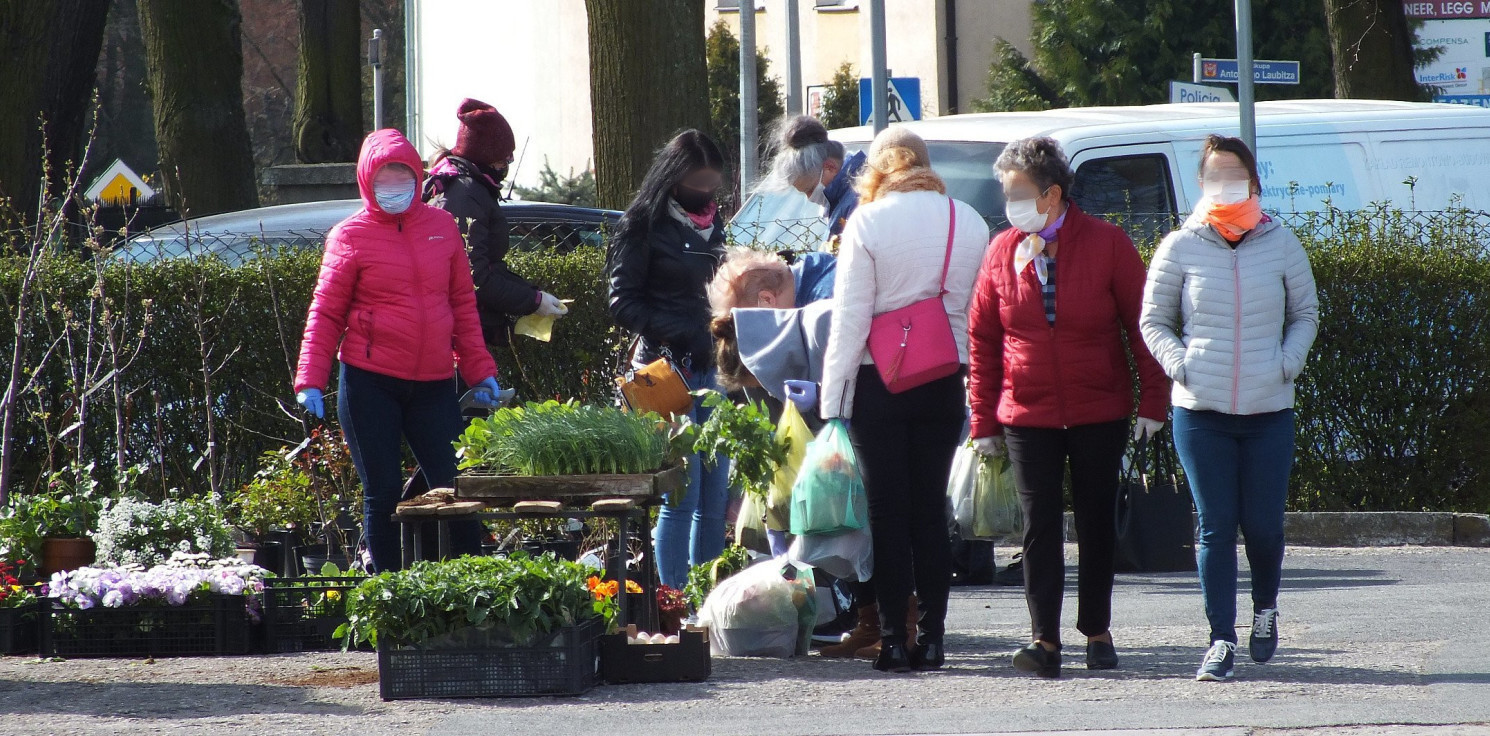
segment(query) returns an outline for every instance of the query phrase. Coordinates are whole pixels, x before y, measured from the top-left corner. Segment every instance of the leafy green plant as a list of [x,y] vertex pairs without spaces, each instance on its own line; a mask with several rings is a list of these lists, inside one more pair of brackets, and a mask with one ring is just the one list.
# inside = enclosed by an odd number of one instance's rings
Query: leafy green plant
[[259,471],[252,480],[240,490],[229,511],[231,521],[240,528],[261,539],[274,531],[287,530],[296,532],[303,542],[310,542],[310,533],[319,517],[315,500],[311,492],[311,480],[309,474],[294,464],[281,449],[264,453]]
[[731,459],[730,483],[746,492],[765,498],[778,469],[785,462],[790,448],[775,437],[775,428],[763,403],[735,404],[718,391],[707,390],[699,392],[705,407],[712,409],[710,416],[698,429],[694,449],[709,463],[713,457]]
[[655,414],[636,414],[609,407],[584,406],[572,401],[565,403],[551,401],[498,410],[490,419],[474,419],[456,443],[461,469],[478,468],[504,474],[532,476],[601,474],[637,474],[657,471],[668,462],[670,447],[670,431],[667,424]]
[[720,583],[749,566],[751,558],[747,549],[738,545],[731,545],[724,550],[719,557],[714,560],[696,565],[690,569],[688,583],[684,592],[695,609],[701,607],[709,594]]
[[43,541],[48,538],[70,538],[87,537],[97,528],[102,501],[97,490],[97,483],[93,477],[94,465],[72,464],[50,475],[43,492],[15,497],[13,504],[0,513],[0,558],[7,560],[26,560],[23,570],[27,575],[35,572],[34,561],[41,560]]
[[508,557],[465,557],[443,562],[418,562],[406,571],[381,574],[366,581],[348,594],[346,609],[349,621],[336,632],[349,647],[359,644],[402,646],[436,644],[440,638],[482,636],[525,645],[560,628],[602,616],[587,582],[589,568],[548,555],[535,558],[516,552]]

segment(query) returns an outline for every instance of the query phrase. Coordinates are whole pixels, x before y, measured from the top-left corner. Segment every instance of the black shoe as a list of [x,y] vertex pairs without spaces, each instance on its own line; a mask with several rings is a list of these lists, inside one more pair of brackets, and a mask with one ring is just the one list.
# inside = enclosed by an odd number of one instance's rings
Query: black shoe
[[1259,663],[1265,663],[1271,660],[1276,652],[1278,645],[1278,629],[1277,625],[1278,613],[1277,608],[1269,608],[1255,614],[1251,635],[1249,639],[1249,652],[1253,661]]
[[906,646],[902,644],[886,644],[882,642],[880,653],[873,665],[874,669],[882,672],[897,673],[906,673],[911,672],[913,668]]
[[1087,670],[1110,670],[1117,669],[1119,662],[1119,658],[1114,646],[1111,642],[1097,640],[1099,641],[1089,641],[1087,645],[1086,662]]
[[1039,643],[1033,643],[1015,653],[1013,664],[1016,670],[1027,673],[1032,673],[1044,678],[1059,678],[1061,674],[1061,655],[1059,651],[1050,651],[1046,649]]
[[1023,566],[1021,555],[1016,555],[1010,565],[1004,569],[994,574],[994,583],[1001,586],[1024,586],[1024,579]]
[[910,658],[912,667],[918,671],[940,670],[945,664],[945,651],[942,642],[935,642],[918,646],[916,650],[912,653]]
[[1231,680],[1234,675],[1234,664],[1236,645],[1228,641],[1218,640],[1213,643],[1197,673],[1197,681],[1208,682],[1223,682]]

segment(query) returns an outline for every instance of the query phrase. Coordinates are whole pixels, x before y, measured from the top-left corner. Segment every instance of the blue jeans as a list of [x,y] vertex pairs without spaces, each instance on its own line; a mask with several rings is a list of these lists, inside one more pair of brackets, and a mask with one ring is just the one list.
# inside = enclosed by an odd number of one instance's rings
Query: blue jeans
[[[686,587],[691,566],[715,560],[725,548],[726,511],[729,501],[729,459],[721,455],[710,460],[696,454],[689,459],[689,489],[676,505],[663,504],[653,535],[658,574],[662,584],[680,590]],[[689,388],[696,390],[715,387],[715,373],[689,379]],[[703,424],[712,412],[702,406],[701,400],[695,399],[694,409],[690,416],[695,423]]]
[[1177,450],[1191,488],[1201,525],[1197,551],[1200,580],[1212,641],[1238,642],[1235,628],[1237,587],[1237,532],[1240,525],[1251,571],[1254,613],[1276,607],[1281,580],[1284,546],[1284,514],[1295,447],[1294,412],[1290,409],[1267,414],[1237,415],[1174,408],[1173,430]]
[[[376,573],[402,569],[400,529],[392,518],[403,490],[404,477],[402,443],[406,439],[431,488],[452,488],[457,469],[454,445],[463,427],[454,380],[421,382],[395,378],[342,364],[337,405],[339,420],[363,488],[364,530]],[[453,554],[479,554],[483,531],[479,522],[452,522],[449,527]]]

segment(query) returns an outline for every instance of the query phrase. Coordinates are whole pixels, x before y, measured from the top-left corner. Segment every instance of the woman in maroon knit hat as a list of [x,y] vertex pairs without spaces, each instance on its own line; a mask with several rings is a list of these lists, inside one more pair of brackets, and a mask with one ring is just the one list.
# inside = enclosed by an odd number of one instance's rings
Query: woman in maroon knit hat
[[514,133],[504,117],[492,105],[468,98],[461,103],[456,113],[461,122],[455,146],[437,155],[425,185],[424,200],[454,215],[467,241],[484,337],[489,345],[506,346],[510,341],[512,327],[518,317],[533,314],[558,317],[568,310],[555,296],[544,292],[510,270],[504,260],[509,247],[509,228],[500,206],[502,185],[515,151]]

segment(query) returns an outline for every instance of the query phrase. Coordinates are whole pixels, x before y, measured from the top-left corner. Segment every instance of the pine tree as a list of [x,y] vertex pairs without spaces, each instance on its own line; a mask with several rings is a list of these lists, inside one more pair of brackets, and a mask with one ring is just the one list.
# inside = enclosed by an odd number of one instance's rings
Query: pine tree
[[[739,65],[740,43],[724,21],[720,20],[710,29],[706,42],[711,132],[722,149],[729,162],[729,170],[734,173],[739,171],[740,135]],[[769,75],[769,60],[762,50],[757,48],[757,61],[758,130],[765,131],[784,115],[784,103],[780,80]],[[764,152],[767,135],[760,136],[759,148]]]
[[844,62],[836,71],[825,90],[820,121],[830,130],[840,128],[860,126],[859,80],[852,67],[848,62]]

